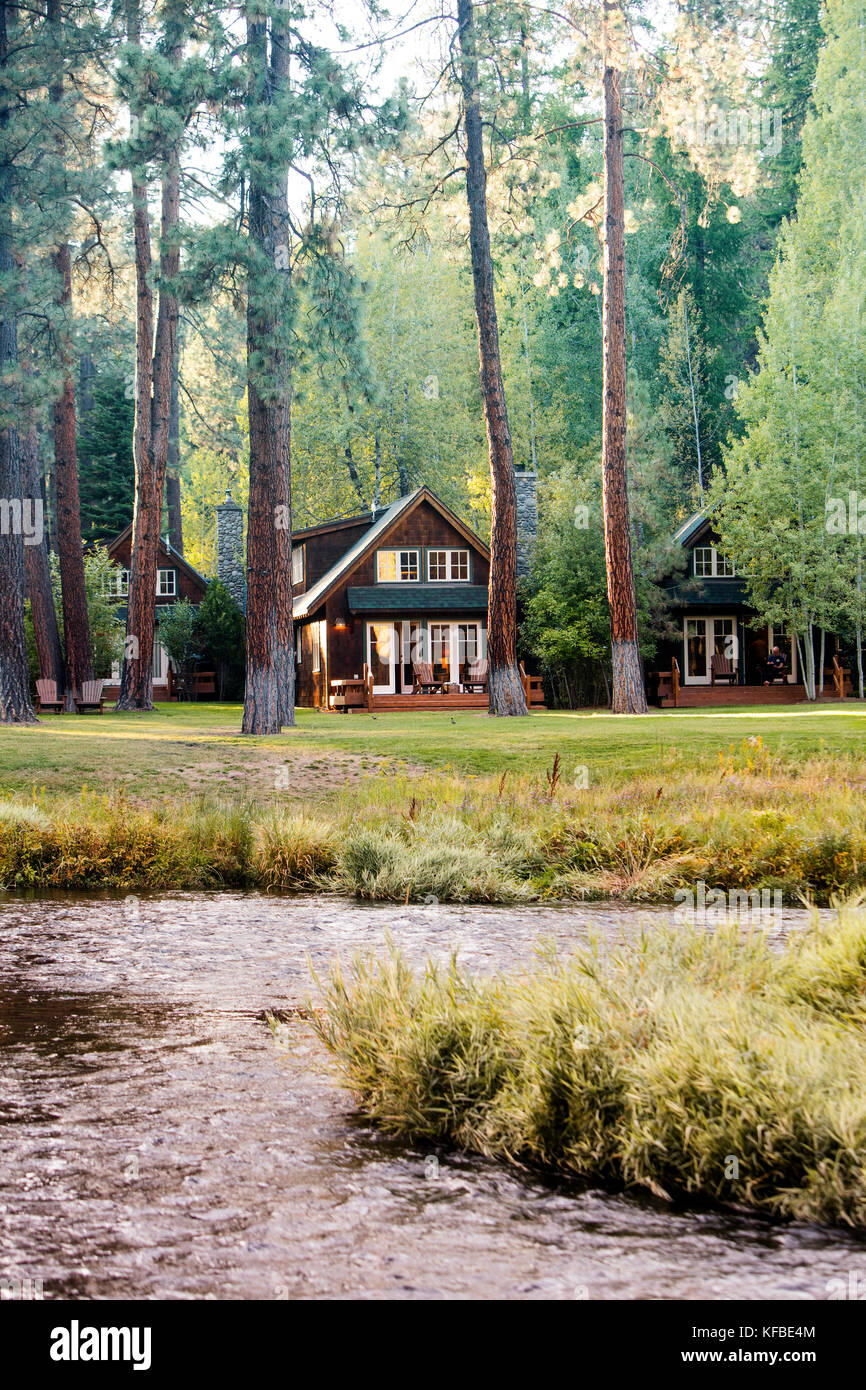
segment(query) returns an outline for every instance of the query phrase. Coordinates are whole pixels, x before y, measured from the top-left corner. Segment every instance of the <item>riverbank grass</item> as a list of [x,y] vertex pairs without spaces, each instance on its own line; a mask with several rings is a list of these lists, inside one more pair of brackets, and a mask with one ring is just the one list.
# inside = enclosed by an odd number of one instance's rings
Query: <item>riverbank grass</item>
[[856,903],[775,954],[760,934],[744,939],[734,926],[715,931],[659,929],[613,951],[599,945],[562,961],[550,957],[524,977],[474,979],[456,964],[413,972],[394,948],[383,958],[358,958],[346,973],[338,965],[322,986],[325,1007],[313,1021],[365,1115],[390,1134],[592,1181],[645,1189],[663,1198],[698,1196],[802,1220],[866,1227],[866,912]]

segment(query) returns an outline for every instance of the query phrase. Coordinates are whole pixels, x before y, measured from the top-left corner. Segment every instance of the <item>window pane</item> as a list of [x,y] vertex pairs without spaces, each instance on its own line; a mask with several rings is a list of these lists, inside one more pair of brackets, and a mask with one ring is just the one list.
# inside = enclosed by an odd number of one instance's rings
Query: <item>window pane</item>
[[303,582],[304,574],[304,546],[298,546],[292,550],[292,581],[293,585],[299,584]]
[[429,552],[428,559],[428,572],[430,581],[439,581],[446,580],[448,576],[447,567],[447,552],[440,550]]
[[396,552],[392,551],[380,551],[378,554],[378,580],[381,582],[392,582],[396,580],[397,576],[397,559]]
[[451,576],[452,580],[464,580],[468,579],[468,551],[451,551]]
[[404,582],[417,580],[419,576],[418,569],[418,553],[415,551],[404,551],[400,553],[400,579]]

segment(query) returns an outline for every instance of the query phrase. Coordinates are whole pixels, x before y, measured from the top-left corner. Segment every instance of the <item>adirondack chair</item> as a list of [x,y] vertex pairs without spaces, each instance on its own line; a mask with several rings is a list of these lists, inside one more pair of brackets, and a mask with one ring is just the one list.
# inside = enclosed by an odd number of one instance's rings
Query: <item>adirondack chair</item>
[[737,671],[730,657],[716,651],[711,657],[711,685],[727,680],[732,686],[736,681]]
[[80,695],[75,698],[76,709],[78,713],[94,709],[101,715],[104,701],[103,693],[104,679],[82,682]]
[[486,659],[479,658],[468,662],[463,686],[464,692],[475,692],[482,693],[487,690],[488,680],[488,663]]
[[64,702],[62,698],[58,698],[57,683],[49,679],[40,679],[36,681],[37,695],[37,714],[45,710],[55,710],[58,714],[63,712]]
[[672,699],[675,708],[679,706],[680,672],[677,660],[674,657],[670,671],[652,671],[648,673],[649,682],[652,692],[653,699],[660,705],[663,698],[668,696]]
[[527,707],[544,704],[543,682],[541,676],[527,674],[522,661],[519,665],[520,676],[524,691]]
[[444,686],[444,682],[435,680],[433,672],[433,665],[429,662],[413,662],[413,694],[442,693]]
[[836,655],[833,658],[831,675],[834,687],[839,698],[844,699],[850,686],[850,668],[843,668],[840,664]]

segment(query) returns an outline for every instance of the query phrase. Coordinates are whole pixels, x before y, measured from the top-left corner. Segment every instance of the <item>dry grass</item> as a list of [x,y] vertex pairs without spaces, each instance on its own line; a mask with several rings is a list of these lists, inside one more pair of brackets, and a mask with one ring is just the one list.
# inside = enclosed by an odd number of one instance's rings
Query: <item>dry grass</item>
[[700,1194],[723,1203],[741,1203],[786,1217],[866,1227],[866,913],[856,904],[775,956],[759,935],[743,941],[735,928],[715,932],[656,930],[612,957],[591,949],[564,961],[551,959],[527,976],[479,982],[456,966],[414,974],[394,949],[382,959],[358,958],[347,976],[337,967],[324,985],[326,1011],[313,1022],[367,1115],[390,1133],[460,1147],[512,1162],[650,1190],[657,1195]]

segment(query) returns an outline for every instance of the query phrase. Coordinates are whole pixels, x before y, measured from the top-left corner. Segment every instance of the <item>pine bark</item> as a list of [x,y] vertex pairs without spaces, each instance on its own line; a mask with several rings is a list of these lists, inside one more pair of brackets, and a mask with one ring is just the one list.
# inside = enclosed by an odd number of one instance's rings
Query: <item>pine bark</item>
[[[24,619],[24,540],[20,526],[0,527],[0,704],[0,723],[31,723],[37,721],[30,694]],[[10,413],[0,426],[0,498],[9,503],[22,501],[22,484],[18,433],[12,416],[17,400],[17,391],[9,391],[1,407]],[[12,196],[12,171],[5,152],[5,131],[10,119],[9,108],[5,101],[0,106],[0,136],[4,149],[0,156],[0,273],[4,278],[11,275],[14,265],[12,250],[2,228],[9,223],[9,207]],[[0,318],[0,374],[14,378],[18,365],[17,323],[14,316]],[[9,50],[8,25],[13,16],[12,7],[4,0],[0,0],[0,73],[7,67]]]
[[632,559],[626,459],[626,379],[623,136],[620,73],[606,61],[603,77],[604,97],[604,248],[603,327],[603,452],[602,473],[605,550],[612,647],[612,712],[617,713],[648,713],[638,642],[636,600]]
[[183,556],[183,535],[181,501],[179,423],[179,333],[172,361],[169,437],[167,461],[166,494],[166,504],[168,537],[173,552]]
[[[75,697],[84,682],[92,679],[93,675],[80,514],[74,362],[66,324],[62,322],[60,334],[61,391],[53,405],[54,463],[57,539],[60,571],[65,653],[65,698],[67,711],[75,712]],[[72,283],[70,245],[64,241],[56,246],[52,262],[59,279],[58,305],[63,318],[70,312]],[[62,52],[60,0],[47,0],[47,20],[55,28],[55,44],[58,55]],[[62,74],[50,89],[52,102],[58,109],[63,99]],[[58,136],[58,158],[63,159],[63,134]]]
[[[54,681],[59,692],[64,690],[64,664],[51,581],[45,525],[40,543],[24,546],[26,593],[30,601],[32,621],[41,677]],[[19,442],[23,493],[25,497],[42,500],[38,463],[38,439],[36,423],[32,420]]]
[[[166,153],[162,182],[160,272],[156,333],[154,338],[154,295],[150,280],[152,257],[146,183],[135,173],[132,186],[136,281],[136,370],[134,439],[135,491],[132,547],[124,660],[116,709],[129,711],[153,709],[152,669],[159,545],[170,427],[172,363],[177,336],[178,300],[173,288],[180,267],[178,238],[180,183],[179,155],[174,148]],[[140,14],[135,0],[128,11],[129,42],[140,44]],[[176,62],[180,60],[180,43],[172,48]]]
[[[76,437],[76,411],[73,366],[67,342],[62,347],[63,382],[60,395],[53,404],[54,463],[57,536],[60,571],[65,653],[65,696],[67,712],[75,712],[75,695],[80,692],[83,682],[91,680],[93,675],[81,528]],[[71,257],[68,242],[57,247],[54,257],[55,268],[61,278],[60,307],[67,308],[71,299]]]
[[520,716],[529,713],[516,657],[516,497],[513,454],[502,375],[498,325],[488,219],[476,35],[472,0],[457,0],[467,172],[466,178],[470,223],[470,240],[475,306],[479,340],[480,377],[488,440],[491,478],[491,557],[489,585],[487,642],[489,713],[498,716]]
[[[267,159],[260,158],[249,188],[248,231],[258,259],[267,261],[268,273],[260,285],[253,274],[248,285],[247,334],[250,473],[247,543],[247,621],[246,684],[242,732],[255,735],[278,734],[284,725],[294,725],[295,675],[291,571],[291,371],[280,338],[273,293],[268,293],[267,280],[281,273],[289,276],[288,168],[280,164],[266,174]],[[268,105],[285,90],[288,79],[288,37],[281,31],[275,32],[276,18],[269,23],[251,8],[247,15],[247,52],[252,76],[249,115],[254,140],[262,142],[269,127]]]

